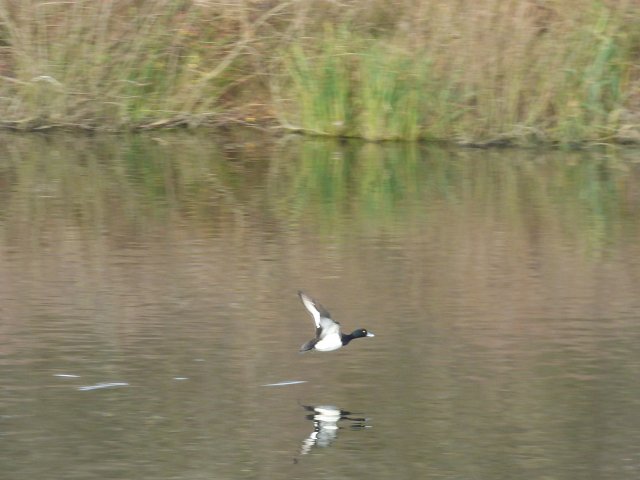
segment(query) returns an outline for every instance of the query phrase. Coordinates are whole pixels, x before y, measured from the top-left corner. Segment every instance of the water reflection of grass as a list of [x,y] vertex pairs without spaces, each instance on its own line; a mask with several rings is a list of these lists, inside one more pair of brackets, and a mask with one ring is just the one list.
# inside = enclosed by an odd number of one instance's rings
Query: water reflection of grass
[[166,145],[148,137],[117,138],[113,137],[92,138],[56,136],[48,138],[13,137],[0,170],[8,189],[5,193],[6,205],[2,210],[7,217],[36,233],[37,229],[55,225],[81,228],[88,231],[143,231],[180,216],[195,218],[223,218],[241,207],[233,192],[252,178],[232,169],[230,162],[223,160],[215,144],[210,143],[207,148],[201,148],[197,139],[190,136],[174,136]]
[[[288,164],[272,177],[269,196],[283,215],[292,215],[321,226],[321,231],[339,235],[347,229],[370,228],[386,229],[400,225],[410,229],[412,223],[437,222],[451,223],[469,218],[495,217],[508,224],[532,229],[555,228],[567,235],[600,247],[620,228],[630,224],[637,228],[637,216],[629,215],[638,199],[628,192],[635,189],[633,178],[637,177],[637,169],[627,166],[621,169],[620,163],[603,154],[517,152],[513,151],[451,151],[435,147],[426,148],[415,145],[391,144],[386,145],[353,143],[343,146],[334,142],[317,140],[303,143],[299,162],[293,168],[288,158],[276,165]],[[287,205],[297,206],[293,211],[288,210]]]
[[97,230],[107,227],[146,229],[180,217],[211,229],[238,226],[248,218],[273,221],[294,229],[302,226],[322,234],[340,237],[358,232],[387,231],[420,233],[425,225],[472,224],[488,219],[535,234],[539,231],[555,231],[578,241],[586,250],[599,249],[620,234],[638,230],[637,165],[613,159],[604,154],[453,150],[409,144],[373,144],[318,140],[289,142],[273,150],[258,153],[250,143],[239,142],[224,153],[212,142],[188,135],[178,135],[159,142],[148,137],[85,139],[57,137],[35,141],[15,137],[2,165],[4,214],[25,228],[43,229],[56,224],[56,220]]

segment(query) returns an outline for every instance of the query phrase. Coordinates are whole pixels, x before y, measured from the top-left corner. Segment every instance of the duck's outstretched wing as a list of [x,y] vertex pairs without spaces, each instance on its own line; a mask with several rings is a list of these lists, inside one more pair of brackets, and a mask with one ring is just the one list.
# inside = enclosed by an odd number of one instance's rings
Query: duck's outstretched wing
[[329,313],[323,306],[301,291],[298,291],[298,294],[302,302],[306,309],[310,312],[313,317],[316,327],[316,329],[320,329],[321,325],[327,323],[322,321],[322,319],[332,319]]

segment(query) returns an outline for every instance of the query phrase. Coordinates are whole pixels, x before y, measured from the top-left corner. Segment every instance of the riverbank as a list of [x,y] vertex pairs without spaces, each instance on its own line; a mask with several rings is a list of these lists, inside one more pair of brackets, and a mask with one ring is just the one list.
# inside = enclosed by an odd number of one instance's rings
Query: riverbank
[[439,140],[474,146],[543,144],[573,146],[597,143],[640,143],[640,5],[624,0],[590,3],[574,0],[559,2],[464,0],[453,6],[445,0],[399,2],[359,0],[339,4],[331,2],[248,1],[230,5],[215,1],[86,2],[74,0],[65,3],[4,1],[0,7],[0,126],[20,130],[63,128],[116,131],[176,127],[220,126],[243,124],[324,136],[356,137],[374,141],[397,140]]

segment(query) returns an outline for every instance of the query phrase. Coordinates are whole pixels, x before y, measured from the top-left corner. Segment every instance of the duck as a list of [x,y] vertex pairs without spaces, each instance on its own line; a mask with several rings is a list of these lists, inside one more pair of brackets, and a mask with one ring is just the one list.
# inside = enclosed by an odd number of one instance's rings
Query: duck
[[301,345],[300,352],[306,352],[311,350],[315,350],[323,352],[334,351],[347,345],[353,340],[357,338],[374,337],[373,333],[363,328],[359,328],[348,334],[341,333],[339,322],[332,319],[330,313],[319,303],[302,291],[297,292],[303,304],[313,317],[316,328],[316,337]]

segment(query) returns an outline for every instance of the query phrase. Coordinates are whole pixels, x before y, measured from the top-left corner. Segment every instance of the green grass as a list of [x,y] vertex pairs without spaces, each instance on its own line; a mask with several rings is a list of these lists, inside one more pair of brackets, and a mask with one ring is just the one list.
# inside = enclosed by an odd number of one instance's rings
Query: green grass
[[640,140],[640,5],[629,0],[545,2],[462,0],[454,6],[446,0],[426,0],[418,2],[356,0],[302,5],[284,0],[230,3],[221,1],[159,0],[91,2],[84,0],[61,2],[4,0],[0,5],[0,117],[5,126],[28,129],[58,124],[91,129],[116,129],[205,124],[211,121],[260,121],[315,135],[363,138],[369,140],[442,140],[474,145],[519,144],[581,145],[588,143]]
[[319,51],[310,54],[298,44],[293,46],[286,59],[286,67],[295,95],[296,113],[293,120],[294,128],[318,135],[342,136],[348,134],[352,121],[352,107],[350,99],[352,84],[350,64],[354,61],[344,48],[346,38],[344,32],[340,32],[337,37],[332,29],[328,29],[324,34]]
[[[482,25],[482,17],[470,27],[465,50],[455,40],[440,52],[428,43],[411,49],[407,38],[364,38],[354,27],[339,35],[325,34],[317,41],[294,45],[286,53],[291,88],[288,111],[282,116],[297,118],[296,128],[309,133],[344,136],[357,136],[372,141],[440,139],[479,145],[496,143],[577,145],[587,142],[612,142],[625,126],[622,120],[634,93],[630,86],[638,83],[638,65],[632,62],[634,54],[630,34],[638,31],[638,26],[629,29],[620,14],[598,3],[578,15],[571,26],[550,25],[554,30],[543,34],[530,28],[525,12],[513,20],[522,30],[514,30],[506,17],[498,17],[499,25]],[[489,31],[490,38],[474,43],[474,35],[487,36]]]
[[361,55],[358,70],[359,81],[355,96],[359,101],[358,123],[357,128],[361,137],[370,140],[416,140],[420,138],[424,123],[422,118],[425,108],[423,93],[428,79],[428,64],[420,59],[413,58],[403,51],[392,49],[376,43]]

